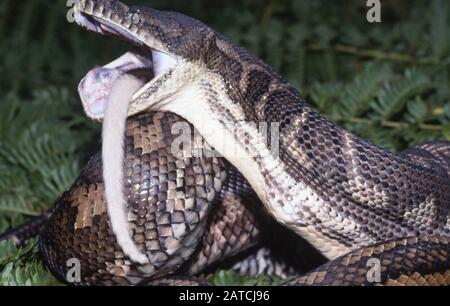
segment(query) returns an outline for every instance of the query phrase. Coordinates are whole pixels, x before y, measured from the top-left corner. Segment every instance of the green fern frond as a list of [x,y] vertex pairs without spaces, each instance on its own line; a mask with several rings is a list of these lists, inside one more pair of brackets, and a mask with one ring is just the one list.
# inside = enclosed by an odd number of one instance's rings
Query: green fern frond
[[375,114],[372,118],[375,119],[387,120],[403,108],[408,99],[415,95],[420,94],[433,87],[433,85],[427,75],[413,68],[406,70],[404,77],[386,83],[382,91],[378,94],[376,102],[371,104],[371,106]]
[[30,252],[36,245],[35,241],[33,241],[29,243],[25,246],[21,248],[18,248],[12,241],[4,240],[5,241],[0,241],[0,267],[6,265],[11,262],[15,262],[21,260],[22,256]]
[[212,279],[212,283],[217,286],[274,286],[278,285],[282,283],[282,279],[275,277],[270,277],[266,275],[260,275],[256,277],[249,277],[240,275],[233,271],[220,270],[215,273]]
[[4,212],[12,213],[21,214],[29,216],[38,216],[43,212],[49,207],[49,203],[42,202],[37,198],[32,196],[26,197],[27,194],[22,194],[16,195],[16,192],[11,194],[7,194],[0,197],[0,213],[6,213]]
[[422,122],[425,118],[426,112],[427,112],[427,108],[425,104],[425,102],[420,96],[416,96],[414,100],[410,100],[406,105],[407,109],[407,113],[404,118],[405,118],[405,121],[411,124],[418,124]]
[[340,102],[337,113],[343,116],[349,116],[351,117],[358,116],[365,112],[370,106],[371,99],[377,94],[377,91],[382,83],[388,81],[392,73],[388,65],[381,65],[375,62],[368,65],[349,83],[345,86],[339,98]]
[[54,278],[43,266],[43,264],[35,260],[24,266],[15,266],[11,263],[7,264],[3,270],[0,274],[0,286],[50,286],[61,285],[61,283]]
[[[29,215],[36,215],[47,209],[61,192],[70,185],[78,174],[80,169],[79,160],[75,154],[77,149],[87,138],[89,131],[76,130],[71,127],[81,124],[81,115],[72,110],[71,101],[66,90],[56,90],[51,88],[47,90],[37,91],[31,101],[19,101],[17,97],[13,95],[6,96],[0,105],[1,111],[0,116],[0,168],[2,172],[0,179],[0,211],[19,213]],[[25,102],[27,107],[22,107]]]
[[329,108],[333,103],[337,101],[342,88],[342,83],[315,83],[311,88],[309,92],[309,96],[311,99],[311,103],[315,104],[321,110],[327,110],[327,112],[331,112]]
[[[12,286],[55,285],[60,285],[60,282],[53,277],[35,257],[37,247],[37,243],[33,240],[23,247],[19,248],[11,241],[0,241],[0,286]],[[27,256],[29,259],[25,260]]]

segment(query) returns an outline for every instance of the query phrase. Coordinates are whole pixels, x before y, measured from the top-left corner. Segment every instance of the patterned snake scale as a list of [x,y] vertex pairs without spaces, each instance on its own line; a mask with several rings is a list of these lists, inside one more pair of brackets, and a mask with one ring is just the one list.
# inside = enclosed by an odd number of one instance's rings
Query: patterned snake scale
[[[66,261],[73,257],[81,261],[83,284],[134,284],[160,278],[181,269],[186,275],[196,275],[220,260],[250,248],[259,242],[263,230],[282,232],[282,228],[269,220],[255,194],[244,178],[231,166],[216,158],[176,158],[169,152],[173,137],[168,127],[182,119],[173,114],[149,112],[129,119],[126,140],[126,193],[130,204],[128,218],[133,225],[134,241],[150,254],[151,264],[146,267],[137,267],[123,256],[111,230],[104,195],[101,156],[97,154],[90,161],[72,187],[57,200],[55,208],[40,237],[40,244],[44,260],[49,268],[61,279],[65,279],[67,271]],[[262,271],[252,271],[250,267],[246,269],[241,267],[241,274],[255,274]],[[282,266],[271,268],[281,271],[273,274],[282,274],[287,268]],[[322,262],[320,256],[314,264]],[[294,242],[301,248],[301,241]],[[226,171],[228,178],[225,182]],[[274,242],[270,247],[275,248]]]
[[[104,198],[100,155],[93,157],[73,186],[58,199],[53,213],[40,235],[40,247],[43,259],[51,271],[61,279],[65,278],[67,259],[76,258],[81,261],[83,284],[187,284],[181,275],[195,276],[222,260],[246,250],[247,256],[234,268],[243,273],[256,274],[260,272],[289,277],[288,285],[424,285],[450,285],[450,143],[445,141],[422,144],[397,155],[375,146],[342,129],[322,116],[307,104],[297,91],[268,65],[197,20],[177,13],[160,11],[142,7],[130,7],[113,0],[79,0],[74,12],[90,22],[82,25],[101,34],[105,29],[144,48],[159,51],[176,59],[176,65],[149,82],[134,95],[130,105],[126,138],[125,185],[130,236],[139,249],[149,257],[149,264],[137,265],[124,255],[111,230]],[[225,159],[210,157],[194,158],[187,154],[180,158],[171,154],[171,126],[178,120],[187,120]],[[251,122],[279,123],[279,150],[277,158],[271,155],[270,146]],[[370,261],[379,263],[380,279],[374,282],[368,275]],[[240,148],[238,155],[226,152],[220,142]],[[283,259],[275,259],[277,251],[281,251]],[[230,127],[237,123],[240,127],[237,132]],[[304,258],[316,258],[310,262]]]

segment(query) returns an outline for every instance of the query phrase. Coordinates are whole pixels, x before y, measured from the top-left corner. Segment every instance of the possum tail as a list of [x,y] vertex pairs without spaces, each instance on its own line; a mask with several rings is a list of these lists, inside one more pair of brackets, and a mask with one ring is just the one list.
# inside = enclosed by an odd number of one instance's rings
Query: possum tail
[[133,261],[143,264],[148,263],[148,257],[139,250],[131,237],[125,208],[126,202],[124,194],[124,137],[126,126],[126,121],[129,103],[134,93],[143,86],[143,82],[132,76],[128,75],[123,75],[116,80],[113,85],[110,93],[103,121],[102,134],[103,141],[102,146],[103,174],[107,206],[112,228],[118,243],[125,255]]

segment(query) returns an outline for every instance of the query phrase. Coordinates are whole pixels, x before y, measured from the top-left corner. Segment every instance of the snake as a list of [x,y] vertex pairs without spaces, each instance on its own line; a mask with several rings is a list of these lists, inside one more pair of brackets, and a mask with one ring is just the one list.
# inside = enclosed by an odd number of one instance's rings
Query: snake
[[[171,285],[191,283],[204,284],[202,280],[193,279],[218,263],[243,254],[233,267],[242,273],[255,274],[263,272],[288,277],[287,285],[450,285],[450,220],[450,141],[438,141],[421,144],[398,154],[391,153],[343,129],[314,110],[293,86],[267,64],[198,20],[179,13],[123,4],[114,0],[78,0],[74,7],[76,22],[90,31],[123,39],[134,48],[110,64],[92,69],[80,83],[79,90],[85,113],[92,119],[103,121],[104,142],[103,153],[92,157],[72,187],[58,198],[51,213],[32,224],[33,229],[42,227],[39,237],[39,247],[44,263],[55,276],[67,282],[67,260],[74,258],[80,260],[81,278],[76,284],[87,285]],[[113,123],[125,123],[118,133],[105,128],[112,97],[125,104],[123,117],[113,112]],[[104,157],[110,154],[123,165],[114,183],[109,184],[104,171],[113,163]],[[125,134],[122,145],[115,148],[105,146],[105,135],[121,133],[122,128]],[[113,200],[105,190],[108,184],[119,187]],[[132,80],[133,90],[118,86],[126,79]],[[28,231],[26,226],[19,230],[22,236]],[[307,257],[314,258],[313,262],[305,263]],[[2,237],[13,237],[13,232]]]

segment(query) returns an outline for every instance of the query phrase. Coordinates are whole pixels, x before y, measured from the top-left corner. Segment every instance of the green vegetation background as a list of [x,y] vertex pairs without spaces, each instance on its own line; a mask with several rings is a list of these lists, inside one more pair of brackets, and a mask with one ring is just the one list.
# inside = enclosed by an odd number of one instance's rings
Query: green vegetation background
[[[371,24],[366,21],[366,0],[331,1],[327,0],[234,0],[163,0],[133,1],[127,2],[145,4],[156,8],[176,10],[196,17],[231,37],[234,41],[246,47],[269,63],[296,86],[311,103],[330,119],[383,147],[397,151],[420,142],[437,139],[450,139],[450,1],[441,0],[428,1],[416,0],[382,1],[382,24]],[[31,0],[0,0],[0,232],[20,224],[48,209],[60,193],[70,186],[87,160],[99,147],[99,126],[88,121],[83,115],[76,88],[77,83],[92,66],[109,62],[127,49],[127,44],[89,33],[66,21],[66,1]],[[15,284],[55,284],[53,278],[48,275],[37,258],[35,243],[19,250],[10,242],[0,242],[0,285]],[[260,283],[260,279],[251,281],[223,272],[216,275],[216,284]]]

